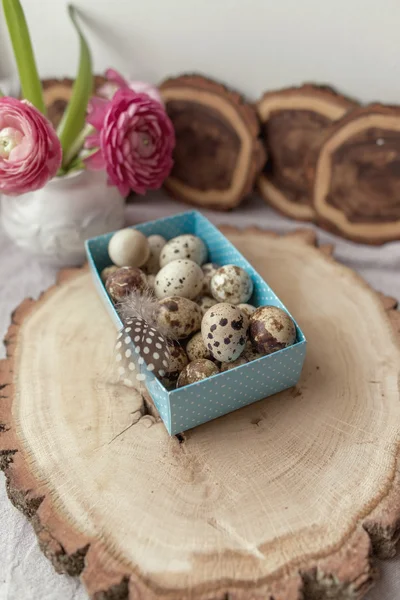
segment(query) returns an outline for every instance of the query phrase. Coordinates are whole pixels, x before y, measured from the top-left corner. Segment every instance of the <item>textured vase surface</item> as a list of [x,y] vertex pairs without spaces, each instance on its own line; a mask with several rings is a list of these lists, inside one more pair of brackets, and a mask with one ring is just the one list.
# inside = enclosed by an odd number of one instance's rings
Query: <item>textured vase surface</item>
[[42,261],[59,266],[79,266],[85,261],[84,240],[121,228],[124,223],[124,208],[125,202],[116,188],[107,185],[105,172],[79,171],[60,178],[54,178],[42,189],[19,196],[13,197],[3,196],[1,200],[1,220],[4,231],[16,244],[28,253]]

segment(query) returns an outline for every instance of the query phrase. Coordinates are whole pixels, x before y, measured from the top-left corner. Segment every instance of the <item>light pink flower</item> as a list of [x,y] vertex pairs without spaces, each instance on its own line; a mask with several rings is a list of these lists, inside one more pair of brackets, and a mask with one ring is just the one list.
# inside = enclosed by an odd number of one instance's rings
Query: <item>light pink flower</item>
[[89,102],[89,114],[87,120],[98,132],[87,137],[85,148],[99,148],[99,150],[86,159],[87,167],[98,170],[106,168],[110,184],[116,185],[123,196],[127,196],[130,190],[143,195],[148,189],[158,189],[168,175],[173,165],[172,152],[175,145],[175,138],[173,126],[162,105],[147,94],[138,94],[126,87],[117,91],[111,101],[95,97]]
[[34,106],[27,102],[10,97],[0,97],[0,192],[9,195],[17,195],[42,188],[51,178],[55,176],[61,164],[62,156],[61,145],[51,124]]
[[157,88],[149,83],[140,81],[128,81],[117,71],[113,69],[108,69],[105,73],[107,83],[100,87],[99,92],[100,95],[110,100],[118,89],[128,88],[138,93],[143,93],[148,95],[155,100],[163,104],[161,96]]

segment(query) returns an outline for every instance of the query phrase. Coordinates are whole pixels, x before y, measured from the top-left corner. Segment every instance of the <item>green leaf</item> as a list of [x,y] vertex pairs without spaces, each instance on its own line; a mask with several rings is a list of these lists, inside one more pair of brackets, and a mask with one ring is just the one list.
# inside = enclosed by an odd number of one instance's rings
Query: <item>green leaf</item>
[[70,151],[74,144],[76,139],[80,134],[85,124],[86,114],[88,102],[92,94],[93,86],[92,61],[89,48],[77,22],[76,17],[76,8],[69,4],[68,10],[71,20],[78,34],[80,42],[80,56],[78,72],[73,88],[72,95],[69,103],[57,130],[63,151],[63,165],[65,168],[72,157]]
[[4,95],[4,94],[0,88],[0,98],[5,96]]
[[11,41],[18,70],[23,97],[32,103],[39,110],[46,115],[46,109],[43,98],[42,86],[39,78],[29,32],[22,7],[19,0],[2,0],[3,8]]
[[68,150],[68,152],[64,157],[64,162],[66,166],[70,167],[71,162],[79,153],[82,149],[84,145],[86,139],[88,135],[92,134],[96,130],[93,126],[87,123],[79,134],[74,140]]

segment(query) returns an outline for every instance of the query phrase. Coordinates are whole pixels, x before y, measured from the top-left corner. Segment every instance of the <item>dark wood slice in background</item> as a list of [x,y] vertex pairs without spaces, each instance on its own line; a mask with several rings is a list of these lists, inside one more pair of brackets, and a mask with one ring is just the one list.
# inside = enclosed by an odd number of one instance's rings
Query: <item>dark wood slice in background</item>
[[[48,117],[55,128],[59,125],[67,105],[71,97],[74,80],[69,78],[62,79],[46,79],[42,81],[44,100],[48,113]],[[95,76],[93,93],[96,94],[101,86],[107,81],[103,76]]]
[[265,154],[259,138],[259,124],[255,110],[242,99],[240,95],[227,89],[223,85],[199,75],[184,75],[174,78],[170,78],[161,84],[160,90],[176,132],[176,146],[174,154],[174,167],[170,176],[165,183],[165,188],[170,194],[179,199],[198,206],[227,210],[237,206],[246,195],[251,192],[256,178],[265,163]]
[[358,105],[353,101],[344,97],[328,87],[306,84],[298,88],[291,88],[265,93],[256,105],[262,125],[263,138],[269,160],[258,180],[260,192],[266,201],[287,216],[302,220],[311,221],[315,219],[315,213],[312,203],[312,193],[310,193],[310,177],[312,178],[319,149],[328,127]]
[[316,169],[314,185],[314,204],[320,223],[335,232],[358,242],[377,244],[392,240],[400,239],[400,107],[392,107],[375,104],[354,111],[332,127],[321,149]]

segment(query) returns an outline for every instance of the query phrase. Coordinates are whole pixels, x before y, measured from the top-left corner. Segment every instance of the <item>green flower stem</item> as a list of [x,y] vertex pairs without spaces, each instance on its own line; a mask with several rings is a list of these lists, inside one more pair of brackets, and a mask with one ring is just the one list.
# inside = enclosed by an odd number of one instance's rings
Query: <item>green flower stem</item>
[[76,10],[72,5],[68,5],[68,10],[71,20],[78,34],[80,42],[80,56],[78,72],[73,88],[72,96],[57,131],[63,151],[63,167],[67,169],[69,160],[77,153],[72,151],[76,140],[82,131],[85,125],[86,114],[88,102],[93,90],[93,84],[92,63],[90,51],[85,39],[76,20]]
[[11,41],[18,70],[23,97],[34,105],[39,110],[46,115],[46,108],[44,103],[42,87],[37,70],[34,54],[27,25],[22,7],[19,0],[2,0],[3,9]]
[[81,150],[83,146],[87,136],[94,133],[95,129],[91,124],[87,124],[82,130],[72,143],[68,151],[64,157],[64,161],[65,165],[70,165],[71,162]]

